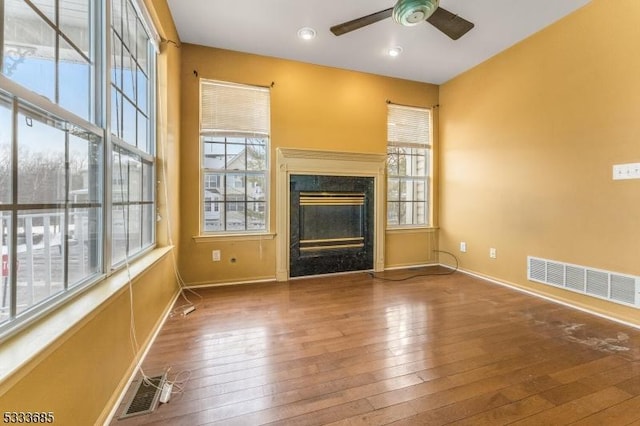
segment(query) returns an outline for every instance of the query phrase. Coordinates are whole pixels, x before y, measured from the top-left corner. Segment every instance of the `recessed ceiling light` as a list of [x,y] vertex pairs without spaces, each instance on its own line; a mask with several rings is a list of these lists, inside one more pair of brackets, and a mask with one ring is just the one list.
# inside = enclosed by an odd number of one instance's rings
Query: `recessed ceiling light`
[[309,40],[314,39],[316,35],[316,31],[313,29],[308,27],[304,27],[304,28],[299,29],[297,33],[299,38],[300,38],[304,40]]
[[391,57],[395,57],[399,56],[402,52],[403,51],[402,47],[398,46],[390,48],[387,50],[387,54]]

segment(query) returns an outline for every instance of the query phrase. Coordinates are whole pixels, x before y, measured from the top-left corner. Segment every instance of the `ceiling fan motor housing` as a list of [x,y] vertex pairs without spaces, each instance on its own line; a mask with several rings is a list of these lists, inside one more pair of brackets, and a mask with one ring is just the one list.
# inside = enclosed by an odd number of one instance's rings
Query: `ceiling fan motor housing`
[[396,22],[404,26],[411,26],[419,24],[431,16],[439,6],[439,0],[399,0],[394,7],[392,16]]

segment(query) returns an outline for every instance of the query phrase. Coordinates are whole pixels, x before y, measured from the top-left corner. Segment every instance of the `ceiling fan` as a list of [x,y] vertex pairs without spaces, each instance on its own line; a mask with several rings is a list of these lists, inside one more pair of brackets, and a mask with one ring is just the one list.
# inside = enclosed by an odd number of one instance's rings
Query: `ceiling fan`
[[339,36],[390,17],[393,17],[394,21],[404,26],[414,26],[426,20],[453,40],[457,40],[474,27],[474,24],[464,19],[459,16],[439,7],[439,0],[398,0],[394,7],[384,10],[331,27],[330,30],[334,35]]

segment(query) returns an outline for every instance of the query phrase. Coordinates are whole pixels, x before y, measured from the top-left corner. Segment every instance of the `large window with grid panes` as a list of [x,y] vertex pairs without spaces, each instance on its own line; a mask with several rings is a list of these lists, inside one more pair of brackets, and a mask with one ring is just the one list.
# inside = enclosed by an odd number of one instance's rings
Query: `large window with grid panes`
[[0,283],[0,339],[44,312],[53,309],[83,289],[96,283],[155,244],[155,156],[155,31],[140,0],[112,0],[108,3],[89,0],[0,0],[0,71],[0,239],[2,250],[2,277]]
[[201,234],[253,233],[266,231],[268,226],[268,209],[269,111],[270,94],[268,88],[237,84],[217,81],[201,80],[201,117],[200,124],[201,146],[201,212]]
[[389,104],[387,122],[387,228],[424,227],[429,225],[430,215],[430,189],[431,123],[431,111],[426,109]]

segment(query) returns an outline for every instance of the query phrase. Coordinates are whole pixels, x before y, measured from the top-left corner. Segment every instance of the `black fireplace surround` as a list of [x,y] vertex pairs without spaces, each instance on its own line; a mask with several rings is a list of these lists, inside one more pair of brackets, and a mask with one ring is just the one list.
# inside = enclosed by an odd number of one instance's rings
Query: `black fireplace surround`
[[308,175],[290,175],[290,273],[291,277],[373,269],[374,178],[365,177]]

